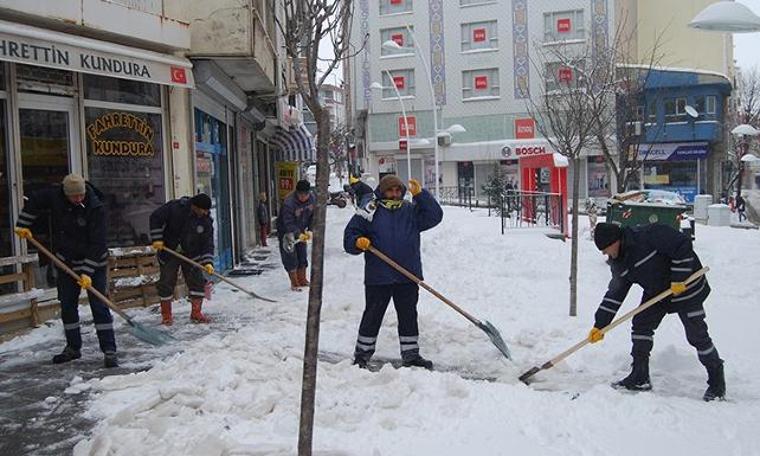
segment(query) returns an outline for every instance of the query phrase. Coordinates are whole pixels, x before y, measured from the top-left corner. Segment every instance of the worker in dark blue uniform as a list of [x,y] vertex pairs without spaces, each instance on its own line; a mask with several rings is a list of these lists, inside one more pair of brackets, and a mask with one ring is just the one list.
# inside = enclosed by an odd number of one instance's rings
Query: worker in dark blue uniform
[[594,236],[596,245],[609,259],[612,275],[608,289],[595,315],[595,323],[589,335],[589,342],[594,343],[600,341],[604,335],[599,331],[611,323],[632,285],[638,283],[643,289],[642,303],[669,289],[673,292],[672,297],[667,298],[634,316],[632,323],[632,373],[612,386],[638,391],[652,389],[649,374],[649,358],[654,342],[654,332],[667,313],[677,313],[684,327],[688,342],[697,350],[698,358],[705,367],[708,375],[708,387],[703,397],[707,401],[725,398],[725,385],[723,362],[708,332],[703,304],[710,292],[710,287],[704,275],[686,286],[685,281],[692,274],[703,267],[693,248],[690,237],[666,225],[656,224],[633,228],[629,227],[623,228],[613,223],[602,223],[597,225]]
[[81,358],[81,347],[82,343],[78,310],[80,290],[86,288],[100,347],[104,355],[104,365],[108,368],[118,366],[112,315],[108,307],[89,291],[92,287],[104,295],[108,295],[106,270],[108,252],[106,246],[107,221],[101,193],[79,175],[71,174],[65,177],[61,185],[55,185],[38,191],[29,196],[16,224],[16,233],[23,238],[32,238],[32,228],[45,212],[49,212],[53,235],[52,244],[54,255],[80,276],[77,282],[67,274],[58,270],[57,279],[57,289],[66,340],[66,346],[61,353],[53,357],[53,363],[58,364]]
[[[344,231],[344,250],[357,256],[373,246],[419,278],[423,280],[420,247],[420,233],[438,225],[443,217],[443,211],[433,196],[415,180],[409,181],[413,202],[403,200],[406,188],[396,175],[388,175],[383,177],[375,192],[377,208],[371,221],[359,215],[354,215]],[[374,352],[377,338],[387,306],[392,298],[398,317],[398,332],[403,366],[416,366],[432,369],[433,363],[419,355],[417,308],[419,286],[371,253],[366,251],[365,256],[365,308],[361,321],[354,354],[354,363],[365,369]]]
[[213,223],[209,213],[212,201],[208,195],[201,193],[191,197],[185,197],[167,202],[155,210],[150,216],[150,227],[153,248],[157,251],[160,268],[160,276],[157,288],[161,304],[162,324],[169,326],[173,324],[172,303],[179,268],[181,267],[184,279],[188,287],[191,305],[190,321],[196,323],[209,323],[211,319],[202,313],[202,305],[205,294],[206,281],[200,269],[162,250],[166,247],[179,252],[202,265],[208,274],[214,274],[213,262],[214,258]]

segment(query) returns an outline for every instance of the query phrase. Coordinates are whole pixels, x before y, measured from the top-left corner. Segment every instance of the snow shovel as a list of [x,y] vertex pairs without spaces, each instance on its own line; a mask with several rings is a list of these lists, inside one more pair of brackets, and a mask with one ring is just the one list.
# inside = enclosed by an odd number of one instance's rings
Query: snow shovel
[[[535,366],[520,376],[519,380],[526,384],[529,384],[528,379],[540,371],[550,369],[560,362],[586,345],[590,343],[587,337],[573,346],[540,366]],[[605,334],[617,326],[673,294],[671,290],[669,289],[664,291],[623,315],[612,322],[606,327],[601,329],[601,334]],[[687,285],[697,280],[709,271],[709,267],[704,267],[691,275],[685,282]]]
[[[127,322],[129,326],[129,332],[137,338],[147,343],[158,346],[165,344],[176,339],[170,335],[157,330],[147,328],[136,322],[99,291],[93,287],[86,290],[98,298],[108,307]],[[54,255],[39,242],[30,236],[27,240],[32,243],[35,247],[52,261],[61,270],[70,276],[76,281],[79,281],[80,277],[62,261]]]
[[[221,275],[215,272],[211,275],[213,275],[232,286],[248,294],[252,297],[258,299],[268,302],[275,303],[277,301],[266,298],[259,295],[243,287]],[[205,271],[205,267],[199,263],[167,247],[163,247],[162,250],[167,252],[183,261],[188,263]]]
[[367,250],[382,260],[418,285],[422,287],[459,313],[488,335],[489,338],[494,345],[507,359],[512,360],[510,352],[500,333],[497,328],[487,321],[481,321],[475,318],[420,279],[371,245]]

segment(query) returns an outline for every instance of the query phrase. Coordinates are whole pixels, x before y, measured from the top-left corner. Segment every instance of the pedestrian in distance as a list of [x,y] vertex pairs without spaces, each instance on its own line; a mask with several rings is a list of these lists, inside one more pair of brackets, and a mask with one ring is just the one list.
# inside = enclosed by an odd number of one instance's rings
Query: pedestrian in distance
[[306,270],[308,266],[307,249],[306,243],[311,239],[311,227],[313,220],[313,216],[316,205],[316,198],[311,190],[311,186],[308,180],[301,180],[297,182],[295,191],[290,193],[283,201],[281,210],[277,220],[277,234],[282,263],[290,279],[291,290],[300,292],[300,287],[306,287],[311,284],[306,277]]
[[261,192],[259,196],[259,203],[257,209],[257,214],[259,226],[259,231],[261,242],[261,246],[266,247],[268,246],[267,242],[267,238],[270,232],[270,222],[269,209],[267,203],[267,195],[265,192]]
[[586,202],[586,210],[589,220],[589,225],[590,235],[593,240],[595,228],[597,224],[598,218],[598,207],[592,199],[588,199]]
[[736,198],[736,209],[738,217],[740,223],[747,220],[746,211],[746,202],[744,198],[739,194]]
[[210,197],[203,192],[191,197],[185,197],[167,202],[152,213],[149,220],[153,247],[156,251],[160,267],[160,277],[157,286],[160,302],[162,324],[168,326],[173,325],[172,303],[179,270],[181,267],[183,276],[188,287],[191,306],[190,321],[194,323],[208,323],[212,320],[202,313],[202,306],[205,295],[206,280],[199,268],[165,251],[165,247],[179,252],[202,265],[206,273],[210,275],[214,273],[214,254],[213,221],[209,215],[212,203]]
[[398,332],[403,366],[415,366],[432,369],[434,363],[420,356],[417,305],[420,287],[367,250],[373,246],[419,278],[423,280],[420,247],[420,233],[439,225],[444,214],[436,199],[415,180],[409,180],[409,190],[413,197],[411,202],[403,199],[407,189],[396,175],[386,175],[381,180],[375,192],[377,208],[371,221],[357,214],[353,216],[344,231],[344,248],[346,252],[356,255],[364,253],[365,309],[360,323],[354,355],[354,364],[366,369],[375,350],[377,338],[387,306],[392,298],[398,317]]
[[59,259],[80,276],[78,281],[73,280],[68,274],[58,271],[57,278],[57,291],[66,341],[66,345],[61,353],[53,357],[52,363],[59,364],[81,358],[82,343],[78,308],[81,288],[86,290],[101,351],[104,355],[104,364],[106,368],[118,367],[118,362],[112,316],[108,307],[89,291],[93,288],[104,295],[108,295],[106,274],[108,251],[106,245],[107,222],[102,193],[80,175],[70,174],[65,177],[62,183],[38,191],[29,196],[16,224],[16,233],[22,238],[28,239],[32,237],[32,229],[35,223],[42,218],[43,212],[48,211],[53,233],[52,250]]
[[699,360],[707,370],[707,381],[708,387],[703,396],[705,402],[724,398],[726,392],[723,363],[709,334],[703,304],[711,290],[705,275],[686,286],[685,281],[692,274],[702,269],[702,264],[693,249],[690,237],[665,224],[653,224],[640,227],[622,227],[613,223],[600,223],[596,228],[594,241],[598,249],[608,256],[612,277],[607,291],[595,315],[595,323],[588,336],[589,342],[595,343],[603,339],[602,329],[611,323],[633,284],[637,284],[643,288],[642,304],[668,288],[673,292],[672,297],[667,298],[634,316],[632,323],[632,372],[612,386],[634,391],[650,391],[649,360],[654,341],[654,333],[666,314],[677,313],[685,330],[687,341],[696,349]]

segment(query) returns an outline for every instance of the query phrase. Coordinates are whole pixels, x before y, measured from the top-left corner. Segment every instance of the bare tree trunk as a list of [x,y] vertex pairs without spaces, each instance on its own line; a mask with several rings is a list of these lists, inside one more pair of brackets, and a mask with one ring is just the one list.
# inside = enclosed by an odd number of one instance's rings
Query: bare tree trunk
[[313,238],[311,261],[311,281],[309,296],[303,364],[303,373],[300,424],[299,429],[298,452],[299,456],[312,456],[312,446],[317,372],[317,363],[323,284],[324,250],[329,178],[329,112],[323,109],[319,112],[314,112],[318,128],[317,163],[316,185],[317,189],[317,205],[314,215],[312,230]]
[[580,158],[576,156],[572,159],[573,173],[572,213],[571,251],[570,280],[570,305],[569,316],[577,316],[577,293],[578,271],[578,246],[579,242],[578,233],[579,204],[580,168]]

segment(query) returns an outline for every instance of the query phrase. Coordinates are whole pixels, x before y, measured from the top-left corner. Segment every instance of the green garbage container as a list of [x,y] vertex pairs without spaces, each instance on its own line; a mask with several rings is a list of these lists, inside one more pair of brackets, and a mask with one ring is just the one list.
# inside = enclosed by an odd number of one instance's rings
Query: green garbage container
[[617,202],[613,201],[608,205],[607,212],[607,222],[613,222],[620,223],[622,227],[631,226],[644,225],[654,223],[660,223],[668,225],[678,230],[681,230],[681,215],[687,211],[687,206],[659,204],[655,203],[624,202]]

